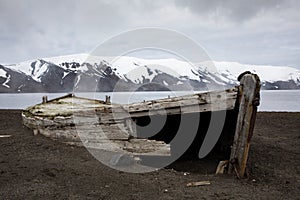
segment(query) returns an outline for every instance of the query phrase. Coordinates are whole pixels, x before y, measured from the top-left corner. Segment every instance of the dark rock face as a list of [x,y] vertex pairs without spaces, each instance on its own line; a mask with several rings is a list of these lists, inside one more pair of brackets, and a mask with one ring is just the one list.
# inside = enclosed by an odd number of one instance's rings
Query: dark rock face
[[[33,80],[31,77],[21,73],[15,71],[0,65],[0,69],[4,70],[6,73],[6,78],[2,77],[1,76],[0,83],[0,92],[5,93],[27,92],[38,92],[43,91],[43,86],[39,83]],[[6,85],[5,83],[6,81]]]
[[300,80],[298,83],[292,80],[287,80],[289,81],[277,81],[272,83],[268,82],[264,82],[262,86],[262,89],[271,90],[283,90],[296,89],[300,89],[300,83],[299,85]]

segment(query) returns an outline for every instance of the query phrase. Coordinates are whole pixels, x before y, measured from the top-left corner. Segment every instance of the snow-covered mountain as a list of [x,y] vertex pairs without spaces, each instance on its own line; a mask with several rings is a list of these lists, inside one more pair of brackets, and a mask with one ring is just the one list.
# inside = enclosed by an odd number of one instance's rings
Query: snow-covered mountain
[[153,90],[190,90],[217,89],[223,87],[230,87],[238,84],[237,78],[243,71],[250,71],[258,74],[261,80],[263,89],[300,89],[300,70],[292,67],[280,66],[246,65],[235,62],[224,62],[210,61],[198,63],[190,63],[172,58],[170,59],[144,59],[126,56],[117,58],[89,56],[88,54],[77,54],[73,55],[55,57],[32,60],[11,65],[0,65],[0,92],[59,92],[84,91],[104,91]]

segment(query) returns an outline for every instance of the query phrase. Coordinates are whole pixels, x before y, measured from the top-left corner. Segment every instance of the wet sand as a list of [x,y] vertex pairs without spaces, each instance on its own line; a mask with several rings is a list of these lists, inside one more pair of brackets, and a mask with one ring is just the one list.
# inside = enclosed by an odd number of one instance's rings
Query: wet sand
[[[111,169],[97,161],[85,148],[66,145],[49,139],[40,135],[34,136],[31,130],[22,125],[21,110],[0,110],[0,135],[12,135],[8,138],[0,138],[0,199],[295,199],[300,197],[300,113],[258,113],[248,164],[249,178],[240,180],[228,175],[213,175],[210,170],[201,170],[201,161],[179,161],[172,166],[154,172],[142,174],[132,174],[121,172]],[[194,187],[189,187],[185,185],[191,181],[211,181],[211,185]]]

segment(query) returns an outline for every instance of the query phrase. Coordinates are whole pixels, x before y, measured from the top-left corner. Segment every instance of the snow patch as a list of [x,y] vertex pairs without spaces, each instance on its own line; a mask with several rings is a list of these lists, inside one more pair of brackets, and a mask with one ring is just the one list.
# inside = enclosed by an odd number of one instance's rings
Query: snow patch
[[64,72],[62,79],[66,78],[64,77],[66,76],[70,73],[68,72]]
[[2,85],[8,88],[10,88],[10,86],[6,84],[10,81],[11,75],[8,75],[7,79],[6,80]]
[[48,63],[41,62],[39,59],[38,63],[37,61],[31,75],[33,76],[31,76],[35,81],[40,82],[41,82],[41,78],[43,74],[47,71],[49,66]]
[[236,79],[239,75],[245,71],[249,71],[258,74],[258,75],[262,81],[267,81],[272,83],[276,81],[285,81],[292,80],[296,82],[298,77],[299,79],[300,75],[300,70],[298,69],[286,66],[279,66],[259,65],[255,65],[243,64],[236,62],[217,62],[215,61],[214,63],[216,67],[220,73],[221,74],[223,73],[228,75],[227,77],[232,80]]
[[4,78],[6,78],[5,82],[1,84],[5,87],[10,88],[10,86],[6,84],[10,81],[11,75],[7,74],[7,72],[5,70],[1,69],[0,70],[0,76]]
[[[181,76],[186,76],[190,78],[190,79],[199,80],[199,77],[192,72],[197,68],[190,63],[173,59],[147,59],[149,60],[132,57],[119,57],[111,63],[112,67],[117,68],[118,73],[123,76],[126,74],[129,79],[134,80],[138,80],[142,75],[146,78],[151,80],[158,74],[157,72],[161,73],[165,73],[178,78]],[[154,72],[150,75],[147,70],[147,68]]]
[[4,78],[7,78],[7,72],[5,70],[1,69],[0,70],[0,76]]

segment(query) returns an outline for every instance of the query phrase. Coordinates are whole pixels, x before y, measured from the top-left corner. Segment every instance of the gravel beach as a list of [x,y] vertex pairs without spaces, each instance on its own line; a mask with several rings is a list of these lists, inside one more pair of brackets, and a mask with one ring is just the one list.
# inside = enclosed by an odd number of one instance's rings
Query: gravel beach
[[[72,146],[57,142],[40,135],[34,136],[31,130],[22,125],[21,110],[0,110],[0,135],[11,135],[11,137],[0,137],[0,199],[136,199],[296,199],[300,197],[300,113],[291,113],[259,112],[257,118],[249,156],[248,169],[249,177],[241,180],[229,175],[213,175],[214,169],[203,170],[200,160],[180,160],[168,167],[154,172],[142,174],[130,174],[111,169],[97,161],[85,148]],[[188,183],[196,181],[210,181],[210,185],[191,187],[187,187]]]

